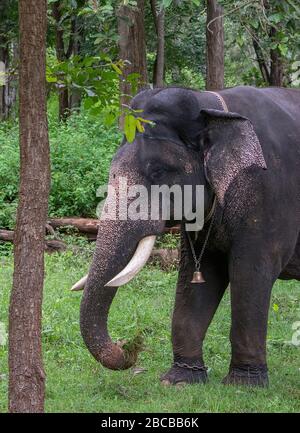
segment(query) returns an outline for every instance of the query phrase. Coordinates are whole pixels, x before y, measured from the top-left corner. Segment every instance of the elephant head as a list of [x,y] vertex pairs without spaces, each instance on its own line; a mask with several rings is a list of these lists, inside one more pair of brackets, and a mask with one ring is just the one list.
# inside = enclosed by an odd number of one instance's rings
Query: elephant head
[[92,355],[106,367],[116,370],[129,368],[136,360],[136,355],[125,351],[120,343],[113,343],[107,329],[107,320],[110,306],[117,291],[117,287],[129,281],[143,266],[150,254],[156,236],[164,232],[164,227],[175,223],[174,213],[171,212],[168,221],[161,216],[155,219],[151,218],[151,199],[142,219],[120,217],[122,207],[126,214],[131,205],[135,205],[129,197],[126,204],[121,200],[120,179],[127,181],[125,188],[136,185],[142,185],[148,193],[153,185],[180,185],[204,185],[205,197],[204,212],[208,210],[216,193],[219,205],[223,206],[226,189],[241,170],[253,165],[265,167],[264,160],[258,139],[250,122],[237,114],[229,113],[202,107],[191,90],[171,88],[162,90],[145,91],[135,97],[132,103],[132,109],[143,109],[143,117],[154,122],[155,126],[147,125],[145,133],[137,135],[133,143],[123,142],[112,162],[110,170],[109,184],[115,192],[108,195],[105,207],[106,211],[111,205],[117,218],[101,218],[93,261],[88,276],[74,286],[75,290],[85,285],[80,314],[81,331],[84,341]]

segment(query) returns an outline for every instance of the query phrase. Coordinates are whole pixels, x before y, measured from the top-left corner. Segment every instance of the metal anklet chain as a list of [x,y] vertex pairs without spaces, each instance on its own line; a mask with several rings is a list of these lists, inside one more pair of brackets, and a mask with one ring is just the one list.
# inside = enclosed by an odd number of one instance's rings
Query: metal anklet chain
[[207,368],[205,366],[189,365],[185,363],[176,362],[175,361],[173,365],[178,367],[187,369],[195,371],[207,371]]

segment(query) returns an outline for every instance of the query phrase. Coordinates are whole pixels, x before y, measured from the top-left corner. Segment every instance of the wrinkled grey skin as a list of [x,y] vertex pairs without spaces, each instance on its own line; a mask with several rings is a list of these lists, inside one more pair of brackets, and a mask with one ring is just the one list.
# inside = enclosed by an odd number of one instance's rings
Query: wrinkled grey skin
[[[265,386],[268,382],[266,354],[266,341],[268,310],[272,286],[277,278],[300,278],[300,91],[276,88],[262,89],[238,87],[220,92],[230,111],[227,115],[215,95],[186,89],[173,88],[145,91],[135,97],[132,107],[144,109],[143,116],[156,122],[155,128],[148,127],[146,133],[159,138],[153,141],[140,134],[132,144],[123,143],[111,165],[110,182],[114,183],[121,176],[126,176],[130,182],[143,183],[148,189],[153,184],[203,184],[205,188],[205,214],[209,212],[215,194],[217,198],[215,221],[203,259],[202,270],[206,283],[191,284],[194,266],[183,223],[181,256],[172,326],[172,340],[175,364],[161,379],[167,384],[206,382],[207,377],[202,352],[202,345],[206,332],[226,288],[230,282],[232,313],[232,324],[230,336],[232,355],[229,373],[223,381],[228,384],[233,383]],[[125,352],[120,345],[111,342],[107,329],[108,312],[117,289],[103,286],[123,269],[132,256],[140,239],[151,234],[162,234],[166,223],[171,226],[175,221],[125,221],[117,222],[101,221],[95,253],[81,305],[81,332],[88,349],[97,360],[110,369],[126,369],[136,361],[136,354]],[[207,222],[195,242],[195,249],[199,253],[208,228]],[[200,367],[192,370],[176,363]]]

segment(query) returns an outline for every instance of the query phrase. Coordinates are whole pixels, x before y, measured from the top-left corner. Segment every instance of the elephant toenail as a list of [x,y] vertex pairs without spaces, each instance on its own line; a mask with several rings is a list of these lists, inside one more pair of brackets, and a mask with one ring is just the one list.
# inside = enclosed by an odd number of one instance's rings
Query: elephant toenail
[[183,381],[176,383],[176,388],[181,388],[187,385],[187,382]]

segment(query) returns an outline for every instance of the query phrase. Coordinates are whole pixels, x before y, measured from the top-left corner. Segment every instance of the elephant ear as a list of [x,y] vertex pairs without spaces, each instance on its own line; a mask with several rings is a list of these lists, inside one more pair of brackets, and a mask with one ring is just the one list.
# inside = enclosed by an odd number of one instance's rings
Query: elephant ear
[[221,204],[224,204],[224,198],[227,190],[234,179],[243,171],[252,166],[256,166],[263,169],[267,168],[261,146],[252,124],[250,120],[236,113],[222,111],[211,109],[201,110],[201,115],[204,120],[207,132],[205,140],[203,140],[204,152],[204,162],[206,175],[207,179],[215,191]]

